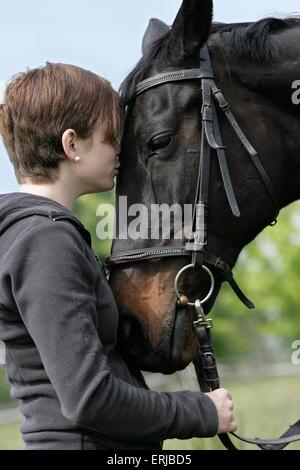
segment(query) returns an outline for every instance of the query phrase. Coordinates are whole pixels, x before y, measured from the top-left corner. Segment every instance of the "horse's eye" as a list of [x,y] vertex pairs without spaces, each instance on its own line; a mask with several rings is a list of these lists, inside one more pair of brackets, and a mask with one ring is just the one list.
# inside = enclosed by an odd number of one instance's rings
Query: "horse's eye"
[[150,151],[153,153],[165,148],[166,147],[171,143],[173,138],[172,135],[170,135],[164,134],[166,135],[161,135],[153,137],[150,141],[149,144]]

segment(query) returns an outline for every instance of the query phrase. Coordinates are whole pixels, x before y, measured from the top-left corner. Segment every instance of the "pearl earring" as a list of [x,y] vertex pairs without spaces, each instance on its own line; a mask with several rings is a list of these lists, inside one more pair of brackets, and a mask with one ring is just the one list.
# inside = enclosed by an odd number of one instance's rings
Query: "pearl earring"
[[76,156],[74,160],[76,162],[80,161],[80,156]]

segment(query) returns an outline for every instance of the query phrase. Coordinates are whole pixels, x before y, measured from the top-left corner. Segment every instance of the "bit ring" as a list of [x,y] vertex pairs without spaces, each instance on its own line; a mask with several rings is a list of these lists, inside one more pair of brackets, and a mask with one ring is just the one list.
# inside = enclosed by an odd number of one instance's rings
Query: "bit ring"
[[[206,297],[201,300],[200,301],[201,305],[207,302],[211,297],[213,293],[215,286],[215,281],[212,273],[209,268],[208,268],[204,265],[202,265],[201,269],[203,269],[209,276],[211,283],[210,289]],[[190,269],[195,269],[193,264],[189,264],[189,265],[183,267],[177,274],[175,278],[174,285],[175,290],[177,298],[180,299],[181,295],[178,288],[178,284],[180,276],[186,271]],[[190,306],[195,307],[195,302],[188,302],[187,305]]]

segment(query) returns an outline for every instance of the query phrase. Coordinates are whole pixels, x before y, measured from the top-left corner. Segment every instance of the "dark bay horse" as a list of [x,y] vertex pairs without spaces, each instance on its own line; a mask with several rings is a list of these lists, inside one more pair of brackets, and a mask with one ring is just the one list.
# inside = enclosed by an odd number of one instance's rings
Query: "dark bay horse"
[[[151,20],[143,41],[143,57],[122,85],[122,93],[127,106],[127,115],[122,147],[120,175],[117,182],[117,196],[126,196],[128,207],[140,202],[150,210],[152,204],[190,205],[194,203],[198,177],[203,123],[201,81],[196,79],[160,83],[137,95],[136,87],[139,82],[162,73],[199,68],[202,48],[207,42],[216,84],[227,100],[240,127],[257,152],[273,191],[273,197],[241,141],[234,131],[232,125],[221,110],[217,111],[232,186],[240,213],[233,213],[228,202],[216,151],[212,152],[208,193],[207,244],[204,248],[232,268],[244,246],[251,242],[276,216],[279,210],[300,197],[300,106],[296,98],[297,84],[300,79],[300,20],[296,18],[286,19],[264,19],[255,23],[229,24],[212,24],[212,1],[184,0],[171,28],[157,20]],[[191,262],[185,258],[172,256],[112,266],[110,281],[120,310],[120,337],[126,353],[141,369],[168,374],[186,367],[196,356],[198,345],[194,331],[192,307],[184,310],[184,314],[176,309],[175,278],[179,270]],[[124,239],[119,226],[113,246],[113,254],[151,247],[182,247],[186,241],[172,238],[173,228],[170,239],[151,239],[150,230],[148,239]],[[204,271],[190,270],[184,273],[184,292],[190,299],[204,298],[210,286],[209,278]],[[206,315],[210,310],[218,294],[222,280],[217,270],[211,267],[215,282],[213,294],[203,307]]]

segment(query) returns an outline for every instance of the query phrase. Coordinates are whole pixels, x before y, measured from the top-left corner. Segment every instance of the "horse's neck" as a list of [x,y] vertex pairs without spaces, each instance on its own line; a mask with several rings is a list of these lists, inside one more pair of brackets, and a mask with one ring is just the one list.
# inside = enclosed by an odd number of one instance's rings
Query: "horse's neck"
[[297,71],[294,63],[292,66],[290,62],[278,66],[276,74],[268,75],[266,72],[261,80],[259,92],[265,95],[267,99],[272,101],[272,105],[274,113],[271,120],[272,124],[270,131],[270,139],[274,139],[272,133],[278,133],[281,153],[282,169],[285,176],[285,200],[282,201],[284,206],[296,200],[300,199],[300,104],[293,97],[295,91],[292,86],[295,81],[295,77],[299,69],[299,81],[300,79],[300,63]]
[[300,118],[296,119],[296,116],[284,115],[283,114],[279,127],[281,131],[282,141],[282,157],[286,167],[284,168],[286,180],[285,185],[285,197],[282,202],[282,206],[285,206],[290,203],[300,199]]
[[[263,145],[275,174],[275,183],[281,186],[282,199],[281,203],[282,207],[300,198],[300,103],[295,99],[295,90],[292,86],[296,80],[300,80],[300,52],[293,62],[290,49],[288,55],[273,63],[260,64],[237,58],[233,60],[228,59],[218,46],[214,53],[214,67],[219,77],[229,102],[232,102],[236,109],[242,109],[246,125],[245,131],[249,130],[250,136],[257,137],[259,146]],[[259,127],[264,129],[259,137]],[[277,177],[275,166],[278,165]],[[299,45],[300,43],[300,27],[299,29]],[[243,107],[240,102],[244,102]],[[255,121],[252,116],[256,116]]]

